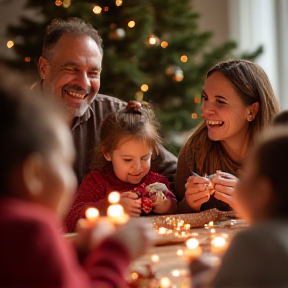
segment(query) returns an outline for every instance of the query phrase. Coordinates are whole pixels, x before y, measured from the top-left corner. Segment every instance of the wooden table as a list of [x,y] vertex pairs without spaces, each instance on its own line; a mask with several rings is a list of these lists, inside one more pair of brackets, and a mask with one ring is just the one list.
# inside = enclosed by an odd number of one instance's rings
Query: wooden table
[[[238,225],[228,225],[226,227],[220,223],[221,225],[207,226],[206,224],[206,228],[194,228],[189,231],[190,236],[178,241],[172,241],[160,246],[157,245],[152,247],[149,252],[132,263],[131,263],[129,271],[128,279],[136,278],[142,275],[147,277],[151,268],[151,272],[158,280],[164,277],[168,277],[171,282],[171,288],[189,288],[193,287],[189,269],[189,264],[191,260],[185,255],[186,245],[186,239],[190,237],[194,237],[198,239],[203,252],[200,258],[205,263],[211,266],[218,266],[221,262],[221,254],[211,252],[211,239],[217,235],[225,235],[228,244],[228,246],[234,236],[238,231],[242,230],[245,225],[244,221],[240,220],[230,220],[233,221],[238,221]],[[158,262],[154,262],[150,259],[152,255],[156,255],[160,258]],[[142,286],[137,286],[137,288],[145,288],[149,287],[147,283]],[[179,253],[182,251],[184,255],[179,255]],[[160,240],[158,243],[163,244]],[[151,288],[159,286],[151,286]]]

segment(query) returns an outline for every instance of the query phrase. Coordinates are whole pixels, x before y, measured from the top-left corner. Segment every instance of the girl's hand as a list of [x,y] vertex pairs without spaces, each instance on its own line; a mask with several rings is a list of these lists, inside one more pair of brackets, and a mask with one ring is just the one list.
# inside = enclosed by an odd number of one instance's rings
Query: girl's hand
[[136,217],[140,216],[141,212],[141,200],[138,195],[134,192],[130,191],[125,192],[121,193],[120,203],[123,207],[127,214],[132,217]]
[[235,210],[235,205],[236,207],[235,200],[235,189],[238,179],[238,178],[231,174],[224,172],[220,171],[216,173],[219,174],[211,181],[214,185],[215,193],[214,195],[216,199],[220,200],[228,204]]
[[204,177],[201,177],[195,173],[194,175],[189,177],[185,185],[186,190],[185,195],[186,200],[188,204],[192,209],[196,211],[200,211],[200,208],[203,203],[207,202],[210,198],[210,184],[211,186],[210,180]]
[[161,201],[157,201],[157,202],[154,207],[154,212],[158,214],[172,214],[176,213],[177,209],[177,203],[176,199],[169,198]]

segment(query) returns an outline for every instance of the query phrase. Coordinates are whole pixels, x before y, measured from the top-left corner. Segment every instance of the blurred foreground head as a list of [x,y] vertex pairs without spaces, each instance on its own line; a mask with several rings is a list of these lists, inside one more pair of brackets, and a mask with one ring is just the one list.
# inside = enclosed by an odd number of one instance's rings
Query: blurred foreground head
[[70,204],[71,198],[75,192],[76,186],[76,180],[73,169],[74,153],[75,155],[72,139],[65,118],[64,114],[60,108],[50,100],[40,95],[35,95],[31,90],[25,89],[21,82],[21,77],[13,72],[1,69],[0,78],[0,133],[1,137],[0,162],[0,196],[11,196],[41,204],[50,209],[58,214],[62,214],[66,212],[66,206]]
[[248,161],[245,166],[237,187],[237,195],[240,205],[240,212],[241,216],[252,222],[256,222],[272,218],[288,218],[288,176],[287,172],[288,154],[288,129],[284,126],[279,126],[265,132],[259,140],[251,154]]

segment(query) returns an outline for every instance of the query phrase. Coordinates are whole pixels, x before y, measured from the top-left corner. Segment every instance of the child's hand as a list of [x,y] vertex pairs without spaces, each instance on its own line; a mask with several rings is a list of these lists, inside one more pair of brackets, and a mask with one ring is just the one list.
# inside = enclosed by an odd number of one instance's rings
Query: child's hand
[[77,235],[74,241],[74,243],[80,255],[80,257],[84,257],[97,245],[105,238],[115,232],[115,228],[113,224],[109,221],[107,217],[100,217],[94,225],[90,225],[87,220],[83,218],[78,220],[76,228]]
[[130,218],[130,220],[125,224],[119,227],[114,234],[110,235],[108,238],[119,241],[126,247],[130,254],[132,260],[136,259],[143,254],[148,251],[148,247],[152,246],[152,241],[155,237],[155,232],[151,223],[135,218]]
[[129,191],[121,193],[120,203],[123,207],[127,214],[132,217],[136,217],[140,216],[141,212],[141,199],[136,193],[131,191]]
[[176,213],[177,209],[177,203],[176,199],[168,199],[165,197],[166,198],[160,201],[155,202],[155,205],[153,211],[158,214],[172,214]]

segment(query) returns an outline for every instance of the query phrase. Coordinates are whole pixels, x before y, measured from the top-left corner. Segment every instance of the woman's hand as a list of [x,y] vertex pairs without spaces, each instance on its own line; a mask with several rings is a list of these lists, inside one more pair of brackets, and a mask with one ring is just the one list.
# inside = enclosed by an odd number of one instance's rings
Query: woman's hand
[[211,192],[210,185],[211,185],[210,180],[204,177],[200,177],[200,176],[196,174],[194,175],[189,177],[185,185],[186,190],[185,194],[186,200],[188,204],[192,209],[196,211],[200,211],[200,208],[203,203],[207,202],[210,198],[210,190]]
[[131,191],[129,191],[121,193],[120,203],[123,207],[127,214],[132,217],[136,217],[140,216],[141,212],[141,199],[136,193]]
[[235,189],[238,179],[238,178],[231,174],[225,172],[219,171],[218,173],[217,171],[217,176],[213,179],[211,181],[213,185],[215,190],[215,195],[214,193],[215,198],[224,202],[228,204],[235,210],[235,205],[236,207],[235,200]]

